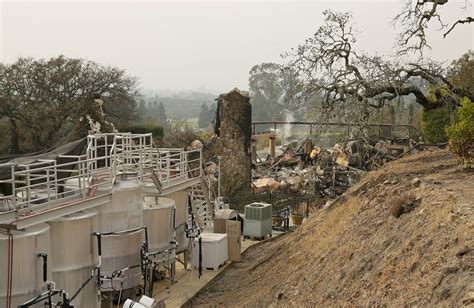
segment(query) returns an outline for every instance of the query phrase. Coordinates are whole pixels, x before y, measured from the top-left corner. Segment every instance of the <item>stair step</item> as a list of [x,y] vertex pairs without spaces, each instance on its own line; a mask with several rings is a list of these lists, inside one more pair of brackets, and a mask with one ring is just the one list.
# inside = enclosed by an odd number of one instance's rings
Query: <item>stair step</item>
[[203,185],[207,185],[203,177],[202,183],[193,186],[189,189],[189,193],[191,201],[191,207],[194,214],[195,214],[196,222],[201,229],[205,227],[211,226],[213,224],[212,217],[211,208],[212,204],[210,204],[208,187]]

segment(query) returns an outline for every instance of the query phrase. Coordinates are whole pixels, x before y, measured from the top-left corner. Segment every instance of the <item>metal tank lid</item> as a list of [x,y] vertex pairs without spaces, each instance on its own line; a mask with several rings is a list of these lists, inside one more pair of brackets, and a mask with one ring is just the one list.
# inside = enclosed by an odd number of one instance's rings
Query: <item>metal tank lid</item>
[[151,200],[153,201],[151,202],[145,202],[144,209],[151,209],[166,208],[170,208],[175,206],[175,202],[173,199],[162,197],[158,197],[157,203],[155,203],[155,197],[146,197],[146,199]]
[[121,180],[116,182],[113,188],[115,190],[120,189],[118,190],[131,189],[135,189],[143,187],[143,183],[135,179],[124,179],[126,180]]

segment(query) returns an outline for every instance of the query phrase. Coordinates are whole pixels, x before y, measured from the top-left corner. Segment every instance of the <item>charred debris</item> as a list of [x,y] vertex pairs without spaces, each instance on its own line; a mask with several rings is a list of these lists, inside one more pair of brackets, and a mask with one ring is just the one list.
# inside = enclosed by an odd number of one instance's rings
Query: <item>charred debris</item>
[[270,146],[268,155],[263,158],[259,155],[252,155],[252,188],[255,193],[285,191],[301,195],[306,195],[321,200],[315,205],[322,206],[328,200],[335,198],[343,193],[361,177],[366,172],[377,169],[386,163],[397,159],[409,153],[417,152],[423,148],[423,144],[408,138],[395,139],[373,138],[352,139],[340,144],[336,144],[332,147],[323,147],[310,137],[299,143],[295,142],[282,147],[283,152],[275,156],[274,142],[270,141],[275,137],[272,135],[269,142]]

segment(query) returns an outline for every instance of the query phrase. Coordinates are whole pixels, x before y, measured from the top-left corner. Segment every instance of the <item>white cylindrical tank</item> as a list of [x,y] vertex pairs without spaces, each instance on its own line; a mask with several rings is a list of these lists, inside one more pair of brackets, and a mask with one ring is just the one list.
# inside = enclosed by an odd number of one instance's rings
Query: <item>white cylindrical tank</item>
[[[46,290],[43,280],[43,262],[42,258],[38,257],[38,253],[46,253],[50,257],[50,228],[48,224],[43,223],[21,230],[12,230],[13,238],[13,260],[12,273],[13,277],[12,282],[11,303],[11,307],[15,307],[33,298]],[[0,234],[0,257],[1,263],[0,274],[0,307],[6,307],[6,299],[8,263],[8,235],[3,230]],[[51,279],[50,267],[48,265],[48,280]],[[32,307],[44,307],[44,304],[39,304]]]
[[78,178],[73,178],[65,181],[63,189],[63,193],[64,197],[73,196],[71,195],[79,194],[79,187],[80,187],[79,183],[80,179]]
[[180,190],[182,191],[177,191],[170,194],[166,195],[167,198],[171,199],[175,202],[176,212],[176,218],[175,216],[176,221],[175,223],[176,227],[186,223],[187,222],[188,212],[188,192],[185,190]]
[[181,253],[188,249],[189,240],[186,236],[186,227],[184,223],[176,228],[176,241],[178,245],[176,251],[177,253]]
[[188,193],[185,189],[180,191],[174,192],[166,196],[166,197],[171,199],[175,201],[176,211],[175,220],[176,240],[178,244],[176,252],[179,253],[184,252],[188,247],[189,240],[186,236],[186,232],[185,231],[186,227],[185,225],[187,221],[188,213]]
[[174,220],[175,218],[175,203],[172,199],[160,197],[146,197],[143,210],[143,215],[144,225],[147,226],[148,238],[148,248],[150,252],[155,252],[167,248],[170,244],[170,242],[175,240]]
[[[122,231],[137,228],[143,226],[143,186],[138,180],[123,180],[115,184],[112,191],[112,203],[100,206],[98,211],[99,223],[98,232],[104,233]],[[121,270],[127,267],[140,264],[140,252],[141,246],[144,240],[144,231],[139,231],[131,234],[116,236],[102,236],[102,256],[101,275],[105,275],[109,276],[115,271]],[[115,282],[113,286],[110,280],[103,281],[102,286],[102,291],[111,291],[112,288],[119,289],[119,288],[128,289],[138,286],[142,280],[141,269],[137,267],[123,273],[123,283]]]
[[[79,289],[84,282],[91,277],[91,272],[97,264],[97,253],[96,244],[92,237],[92,233],[97,230],[98,222],[97,214],[94,212],[83,211],[68,215],[49,222],[51,234],[51,263],[52,276],[57,288],[64,289],[71,297]],[[97,295],[95,280],[91,280],[71,303],[77,307],[100,307],[100,299]]]

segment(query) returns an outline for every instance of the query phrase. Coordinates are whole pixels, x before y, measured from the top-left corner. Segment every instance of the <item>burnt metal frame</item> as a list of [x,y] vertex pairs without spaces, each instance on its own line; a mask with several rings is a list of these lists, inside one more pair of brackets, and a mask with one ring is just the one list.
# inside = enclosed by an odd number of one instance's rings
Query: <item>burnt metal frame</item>
[[256,127],[260,125],[273,125],[275,131],[279,125],[305,125],[310,127],[310,135],[313,131],[313,127],[318,126],[332,126],[347,127],[348,131],[349,131],[351,127],[374,127],[379,128],[379,133],[382,127],[389,128],[390,135],[394,127],[395,128],[403,128],[408,129],[409,134],[411,138],[411,131],[415,131],[416,135],[421,136],[425,140],[431,143],[433,142],[428,138],[418,129],[412,125],[406,124],[398,124],[376,123],[372,123],[364,124],[356,123],[334,122],[319,122],[297,121],[253,121],[252,124],[252,133],[253,135],[257,134]]

